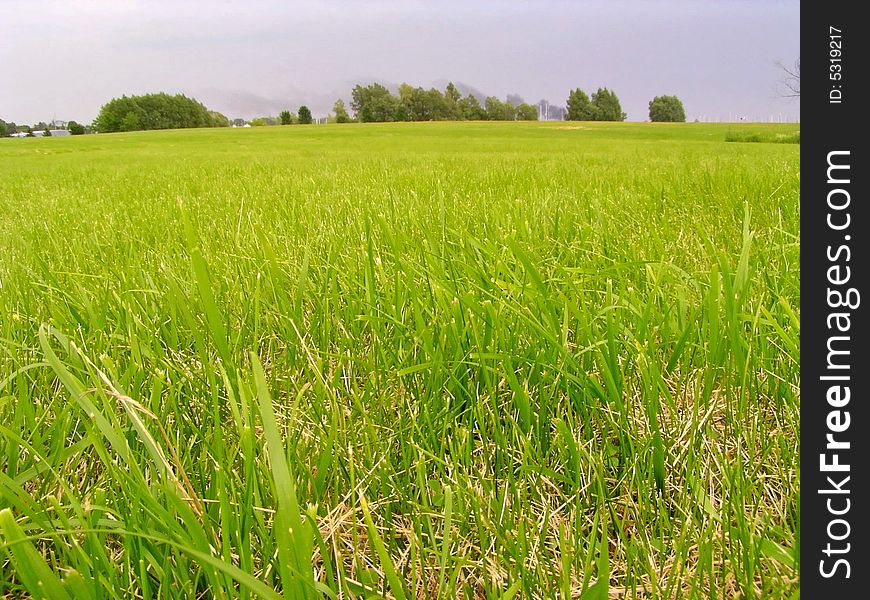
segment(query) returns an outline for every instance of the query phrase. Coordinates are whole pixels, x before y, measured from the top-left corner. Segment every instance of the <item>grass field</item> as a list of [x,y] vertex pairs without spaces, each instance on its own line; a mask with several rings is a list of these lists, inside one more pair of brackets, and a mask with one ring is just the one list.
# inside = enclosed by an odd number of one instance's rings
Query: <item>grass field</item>
[[696,124],[428,123],[177,131],[0,141],[0,596],[63,598],[578,598],[798,598],[799,478],[799,144],[726,142],[726,138],[780,139],[797,134],[797,125]]

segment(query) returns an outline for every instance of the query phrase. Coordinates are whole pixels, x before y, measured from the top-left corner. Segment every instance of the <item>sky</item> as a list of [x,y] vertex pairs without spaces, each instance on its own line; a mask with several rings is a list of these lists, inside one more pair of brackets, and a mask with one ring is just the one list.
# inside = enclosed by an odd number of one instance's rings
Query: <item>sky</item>
[[571,89],[579,87],[590,93],[603,86],[615,90],[630,121],[647,120],[649,99],[661,94],[677,95],[684,103],[689,120],[799,120],[800,100],[783,98],[779,62],[792,66],[800,52],[800,0],[490,0],[329,0],[314,2],[271,0],[0,0],[6,18],[0,33],[0,119],[23,124],[56,119],[91,122],[104,102],[117,96],[161,91],[186,94],[231,117],[273,116],[306,103],[316,116],[325,116],[337,98],[349,99],[353,84],[377,81],[392,87],[402,82],[425,87],[442,86],[451,80],[501,98],[516,93],[532,104],[543,98],[563,106]]

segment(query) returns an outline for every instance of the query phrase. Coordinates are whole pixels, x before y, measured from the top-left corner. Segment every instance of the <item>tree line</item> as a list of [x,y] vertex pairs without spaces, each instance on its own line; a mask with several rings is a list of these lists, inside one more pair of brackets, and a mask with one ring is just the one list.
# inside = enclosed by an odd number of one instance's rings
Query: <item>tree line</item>
[[115,132],[206,127],[229,127],[229,120],[222,114],[208,109],[201,103],[182,94],[171,95],[164,93],[155,93],[136,96],[125,96],[113,99],[103,105],[94,123],[94,128],[99,132]]
[[299,107],[297,114],[287,109],[279,113],[279,122],[281,125],[300,124],[309,124],[313,123],[313,117],[311,111],[305,104]]
[[307,106],[303,105],[299,107],[298,112],[294,112],[288,109],[280,111],[277,117],[270,116],[258,117],[248,120],[237,118],[231,120],[230,123],[233,127],[240,127],[248,125],[257,127],[258,126],[293,125],[294,124],[312,124],[314,119],[310,110]]
[[620,101],[614,92],[606,88],[600,88],[590,97],[580,88],[571,91],[567,100],[567,107],[566,120],[589,121],[624,121],[627,117],[626,113],[622,111]]
[[[395,94],[381,84],[357,85],[352,89],[350,106],[357,121],[366,122],[438,121],[472,120],[539,120],[538,110],[536,106],[523,102],[517,104],[501,100],[494,96],[485,97],[483,105],[473,93],[463,96],[451,81],[443,92],[435,88],[414,87],[407,83],[402,83]],[[336,122],[347,122],[351,120],[342,100],[338,100],[333,108]]]
[[[434,88],[413,87],[406,83],[401,84],[396,95],[381,84],[357,85],[353,88],[351,104],[356,120],[365,122],[452,120],[539,120],[538,107],[524,102],[502,101],[495,96],[486,97],[483,104],[472,93],[462,97],[455,85],[451,81],[443,93]],[[565,120],[590,121],[624,121],[627,115],[622,110],[619,99],[614,91],[601,87],[589,97],[580,87],[571,91],[567,100]],[[651,121],[685,121],[685,112],[681,102],[676,96],[656,96],[649,104],[649,116]],[[337,122],[347,122],[351,120],[340,98],[333,108]]]
[[[426,89],[402,83],[395,94],[382,84],[356,85],[351,91],[350,113],[341,98],[336,101],[329,121],[338,123],[361,122],[444,121],[472,120],[511,121],[534,121],[539,119],[538,107],[522,101],[518,96],[509,96],[503,101],[494,96],[485,97],[482,102],[473,94],[462,95],[456,85],[450,82],[443,92],[435,88]],[[117,132],[141,130],[238,126],[248,124],[242,119],[230,120],[219,112],[210,110],[196,100],[180,94],[157,93],[111,99],[103,105],[91,128],[98,132]],[[589,95],[579,87],[571,91],[567,99],[564,119],[576,121],[625,121],[626,115],[615,92],[604,87]],[[686,116],[682,103],[675,95],[661,95],[649,101],[649,120],[655,122],[685,122]],[[309,124],[314,121],[310,109],[303,104],[295,113],[288,109],[281,111],[277,117],[259,117],[250,121],[250,125],[272,125]],[[0,138],[20,131],[48,130],[48,125],[40,123],[31,128],[0,120]],[[66,126],[73,135],[85,133],[86,127],[72,121]]]

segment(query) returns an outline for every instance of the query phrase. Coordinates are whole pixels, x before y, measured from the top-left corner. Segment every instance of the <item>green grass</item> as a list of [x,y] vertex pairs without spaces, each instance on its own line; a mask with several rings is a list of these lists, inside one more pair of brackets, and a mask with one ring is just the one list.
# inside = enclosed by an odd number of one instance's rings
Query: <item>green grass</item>
[[762,129],[757,124],[749,128],[742,128],[739,130],[728,130],[724,141],[731,142],[758,143],[779,143],[800,144],[800,130],[785,130],[781,127],[775,126],[770,126],[766,129]]
[[[96,598],[431,598],[785,598],[797,593],[799,512],[799,146],[725,143],[729,125],[431,123],[153,132],[0,142],[0,597]],[[758,126],[760,134],[792,135],[797,126]]]

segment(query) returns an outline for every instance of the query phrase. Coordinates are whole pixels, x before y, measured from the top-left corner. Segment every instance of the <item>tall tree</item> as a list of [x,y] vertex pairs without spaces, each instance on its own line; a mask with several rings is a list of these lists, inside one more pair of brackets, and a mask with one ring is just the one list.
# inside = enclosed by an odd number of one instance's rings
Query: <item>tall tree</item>
[[414,113],[414,104],[415,88],[404,81],[398,88],[398,97],[399,103],[396,109],[395,121],[404,121],[415,120]]
[[567,111],[565,117],[566,120],[584,121],[591,121],[596,119],[596,110],[586,93],[582,89],[578,88],[569,93],[567,101]]
[[622,110],[619,100],[614,92],[606,88],[600,88],[591,96],[591,102],[595,109],[595,120],[606,121],[624,121],[627,116]]
[[333,109],[337,123],[346,123],[350,121],[350,117],[347,111],[343,100],[339,98],[334,104]]
[[351,93],[351,100],[350,105],[357,119],[362,122],[372,121],[370,93],[368,87],[356,84]]
[[292,113],[288,110],[284,110],[279,113],[279,120],[281,125],[289,125],[293,123],[293,117]]
[[445,118],[449,120],[460,120],[464,118],[463,113],[460,107],[461,95],[459,91],[453,82],[449,82],[445,90],[443,97],[443,104],[445,111]]
[[664,95],[662,96],[657,96],[649,102],[649,117],[651,122],[685,122],[686,118],[685,110],[683,105],[679,98],[675,96]]
[[461,95],[458,89],[453,82],[449,82],[446,87],[444,96],[449,100],[453,102],[458,103],[461,98]]
[[448,120],[454,117],[453,116],[445,98],[441,91],[435,88],[430,88],[426,93],[427,102],[429,107],[430,115],[430,120]]
[[306,105],[301,105],[298,111],[298,122],[301,124],[311,124],[313,121],[312,114],[310,110]]

